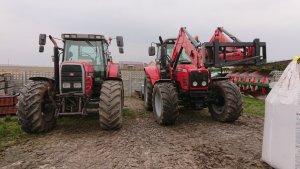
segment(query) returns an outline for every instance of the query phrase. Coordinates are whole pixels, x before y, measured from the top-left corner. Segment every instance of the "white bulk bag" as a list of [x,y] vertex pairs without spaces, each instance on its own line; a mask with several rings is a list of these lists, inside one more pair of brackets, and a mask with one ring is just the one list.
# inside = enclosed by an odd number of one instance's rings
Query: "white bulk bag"
[[287,66],[279,80],[272,89],[266,98],[265,111],[264,128],[263,139],[262,156],[262,160],[266,162],[270,165],[275,168],[286,169],[300,168],[300,64],[297,63],[300,57],[295,57],[291,63]]

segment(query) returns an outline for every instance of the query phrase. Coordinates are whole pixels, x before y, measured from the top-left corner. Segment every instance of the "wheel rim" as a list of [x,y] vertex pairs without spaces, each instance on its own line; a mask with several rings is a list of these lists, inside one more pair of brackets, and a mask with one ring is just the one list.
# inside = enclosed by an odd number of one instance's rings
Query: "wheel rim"
[[42,107],[41,111],[42,113],[43,119],[47,122],[51,121],[54,115],[53,110],[53,105],[52,105],[49,103],[42,103]]
[[224,110],[225,104],[225,100],[224,95],[223,95],[221,90],[219,89],[217,90],[216,91],[216,102],[212,104],[212,108],[213,108],[216,114],[222,114]]
[[43,99],[41,103],[41,112],[44,120],[47,122],[51,121],[54,115],[54,109],[53,105],[52,105],[50,100],[48,99],[48,95],[44,95]]
[[162,112],[161,107],[162,103],[161,96],[158,90],[155,95],[155,110],[157,117],[160,117],[161,115],[161,110]]

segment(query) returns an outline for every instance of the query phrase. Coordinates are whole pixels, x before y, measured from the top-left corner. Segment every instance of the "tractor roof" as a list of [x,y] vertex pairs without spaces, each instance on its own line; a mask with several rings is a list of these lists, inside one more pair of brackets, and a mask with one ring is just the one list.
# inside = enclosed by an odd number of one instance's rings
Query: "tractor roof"
[[175,44],[176,40],[176,38],[167,38],[169,39],[165,39],[163,42],[163,43],[170,44]]
[[101,40],[106,41],[104,42],[108,43],[104,36],[103,35],[93,34],[79,34],[69,33],[65,33],[61,35],[62,39],[67,40],[86,40],[95,41],[99,40],[97,41]]

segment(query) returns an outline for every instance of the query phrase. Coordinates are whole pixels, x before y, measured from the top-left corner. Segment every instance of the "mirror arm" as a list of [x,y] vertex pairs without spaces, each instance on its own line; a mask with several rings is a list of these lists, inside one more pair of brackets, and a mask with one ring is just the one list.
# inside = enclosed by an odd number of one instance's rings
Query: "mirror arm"
[[155,42],[151,42],[151,46],[152,48],[153,44],[157,44]]
[[58,48],[57,44],[53,37],[50,35],[49,36],[49,37],[52,42],[54,46],[54,47]]

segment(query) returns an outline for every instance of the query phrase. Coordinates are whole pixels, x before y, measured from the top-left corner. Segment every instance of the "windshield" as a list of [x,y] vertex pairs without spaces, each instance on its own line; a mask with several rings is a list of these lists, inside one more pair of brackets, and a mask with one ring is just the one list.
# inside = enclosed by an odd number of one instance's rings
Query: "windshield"
[[167,54],[170,58],[172,55],[172,54],[174,47],[175,44],[167,44],[167,48],[166,46],[167,50]]
[[[181,53],[180,54],[179,59],[179,63],[186,64],[187,64],[191,63],[191,59],[190,58],[186,53],[184,49],[183,49]],[[172,57],[172,55],[175,44],[168,44],[166,45],[167,51],[167,55],[170,57]]]
[[91,63],[89,64],[98,65],[102,65],[103,63],[102,42],[100,41],[82,41],[66,40],[65,45],[64,56],[64,60],[67,61],[85,61]]
[[189,64],[192,63],[190,58],[186,53],[184,49],[183,49],[180,54],[179,59],[179,63],[185,64]]

